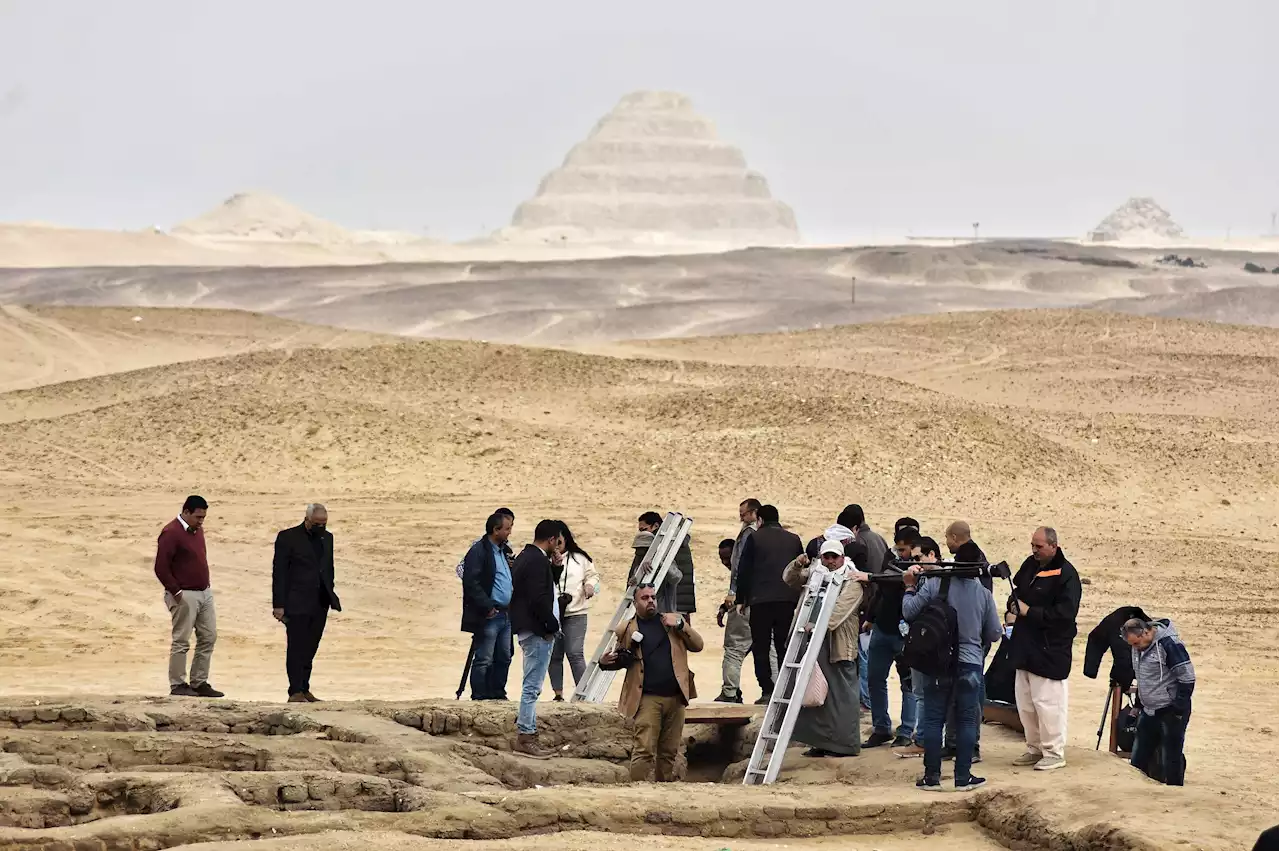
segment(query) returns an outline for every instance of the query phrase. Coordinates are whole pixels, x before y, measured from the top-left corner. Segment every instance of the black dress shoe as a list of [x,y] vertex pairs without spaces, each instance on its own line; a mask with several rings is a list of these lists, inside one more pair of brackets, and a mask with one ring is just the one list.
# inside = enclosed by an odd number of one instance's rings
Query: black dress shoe
[[862,744],[862,748],[872,748],[881,746],[888,744],[894,740],[893,734],[873,732]]
[[893,741],[892,747],[897,748],[909,746],[912,743],[910,737],[898,735]]
[[183,683],[171,687],[170,694],[172,696],[197,697],[201,694],[186,683]]
[[221,698],[225,696],[224,693],[213,688],[209,683],[205,682],[193,687],[194,693],[198,696],[208,698]]
[[835,755],[823,749],[819,748],[809,748],[803,752],[803,757],[818,758],[822,758]]

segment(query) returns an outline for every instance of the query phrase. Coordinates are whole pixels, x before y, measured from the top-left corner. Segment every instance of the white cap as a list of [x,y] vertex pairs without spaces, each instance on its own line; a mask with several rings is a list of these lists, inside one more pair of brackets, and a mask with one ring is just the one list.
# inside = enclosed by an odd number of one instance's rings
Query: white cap
[[832,554],[844,556],[844,546],[840,541],[834,540],[828,540],[823,543],[820,551],[820,555]]

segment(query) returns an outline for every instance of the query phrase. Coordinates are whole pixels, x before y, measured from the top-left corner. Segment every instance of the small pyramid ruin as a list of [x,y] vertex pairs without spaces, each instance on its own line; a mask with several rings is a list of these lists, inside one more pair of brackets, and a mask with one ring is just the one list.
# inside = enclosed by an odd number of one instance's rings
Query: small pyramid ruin
[[713,242],[737,245],[797,243],[799,235],[792,209],[772,197],[765,177],[748,169],[742,151],[718,138],[713,122],[696,113],[689,98],[679,93],[642,91],[626,95],[565,158],[562,165],[543,178],[534,197],[518,206],[511,225],[499,235],[513,240],[651,243]]
[[272,195],[258,192],[246,192],[233,195],[217,207],[201,215],[176,225],[171,232],[175,234],[213,239],[266,241],[291,241],[324,244],[353,242],[353,234],[344,228],[313,215]]
[[1109,215],[1089,233],[1090,242],[1128,241],[1153,241],[1158,242],[1181,239],[1184,235],[1181,228],[1166,210],[1149,197],[1135,197],[1128,200]]

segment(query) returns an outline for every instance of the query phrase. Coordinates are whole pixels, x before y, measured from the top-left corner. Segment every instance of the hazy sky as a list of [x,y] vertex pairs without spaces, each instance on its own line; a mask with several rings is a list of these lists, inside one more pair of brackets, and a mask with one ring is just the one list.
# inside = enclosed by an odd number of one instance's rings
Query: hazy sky
[[349,2],[327,0],[215,3],[0,0],[0,221],[42,220],[90,227],[170,226],[248,187],[267,190],[342,225],[421,231],[456,239],[498,228],[624,92],[646,87],[686,92],[794,210],[807,240],[839,242],[875,234],[967,233],[975,220],[989,236],[1082,234],[1130,195],[1152,195],[1191,233],[1253,235],[1268,231],[1279,191],[1277,0],[1072,0],[1068,2],[755,2]]

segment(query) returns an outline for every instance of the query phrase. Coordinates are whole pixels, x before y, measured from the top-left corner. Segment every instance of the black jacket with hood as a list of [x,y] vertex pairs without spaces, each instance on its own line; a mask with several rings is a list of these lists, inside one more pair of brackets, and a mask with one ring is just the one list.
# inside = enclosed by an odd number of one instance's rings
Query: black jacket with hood
[[1135,677],[1131,659],[1131,648],[1122,635],[1123,624],[1131,618],[1139,618],[1145,621],[1151,620],[1139,606],[1123,606],[1110,613],[1090,632],[1087,640],[1083,672],[1086,677],[1096,680],[1104,653],[1110,650],[1113,661],[1109,676],[1110,685],[1118,685],[1127,692]]
[[530,632],[544,637],[558,634],[560,627],[555,615],[555,586],[551,561],[541,549],[528,543],[512,565],[512,581],[513,591],[509,609],[512,633]]
[[1015,587],[1014,596],[1030,607],[1027,615],[1019,615],[1013,629],[1010,647],[1010,657],[1015,668],[1049,679],[1066,681],[1071,671],[1072,644],[1077,632],[1076,622],[1082,591],[1078,574],[1060,548],[1048,565],[1042,565],[1033,557],[1028,557],[1020,567],[1013,581]]

